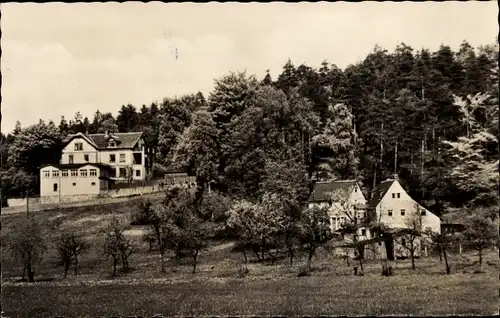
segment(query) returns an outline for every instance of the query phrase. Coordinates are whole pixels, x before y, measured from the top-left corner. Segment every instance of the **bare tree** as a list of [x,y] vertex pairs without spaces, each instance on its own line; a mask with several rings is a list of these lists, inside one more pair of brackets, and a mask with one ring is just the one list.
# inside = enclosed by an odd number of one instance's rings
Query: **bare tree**
[[498,246],[499,240],[499,234],[498,227],[490,218],[486,218],[482,216],[476,215],[468,219],[468,224],[466,229],[463,233],[463,238],[466,244],[470,247],[478,251],[480,270],[481,272],[483,269],[483,251],[488,248],[494,246]]
[[34,282],[35,273],[33,269],[35,265],[41,262],[43,256],[47,250],[47,246],[45,242],[45,239],[41,225],[31,217],[26,220],[23,220],[14,225],[7,237],[8,240],[7,245],[13,256],[20,260],[23,265],[23,279],[25,271],[27,271],[28,279],[29,282]]
[[[358,260],[360,268],[360,275],[364,272],[363,263],[364,252],[366,244],[365,240],[361,238],[360,232],[369,222],[367,214],[363,219],[358,214],[358,210],[354,202],[351,202],[350,198],[350,194],[348,190],[337,190],[328,194],[332,211],[336,215],[340,216],[344,220],[341,225],[340,232],[343,239],[348,239],[346,247],[354,250],[355,256]],[[357,273],[357,269],[355,269],[355,273]]]
[[79,236],[73,233],[62,235],[56,245],[56,247],[58,254],[58,264],[64,266],[64,277],[66,278],[69,269],[71,265],[75,265],[74,274],[78,276],[78,257],[86,253],[91,246]]
[[439,252],[439,256],[443,256],[445,263],[445,269],[447,275],[451,274],[451,269],[448,260],[448,254],[447,254],[453,243],[457,241],[457,237],[450,233],[441,233],[432,232],[428,233],[432,240],[432,246],[435,250]]
[[129,263],[128,259],[135,249],[131,241],[124,235],[127,225],[121,223],[117,217],[114,216],[109,224],[103,231],[104,235],[104,239],[103,252],[105,256],[112,258],[113,264],[113,276],[116,276],[117,266],[121,260],[122,265],[122,269],[129,269]]
[[400,246],[404,250],[408,252],[411,259],[412,269],[416,270],[415,261],[416,252],[421,250],[422,224],[422,213],[420,209],[417,204],[409,216],[406,218],[405,222],[406,228],[402,228],[396,236],[395,240]]

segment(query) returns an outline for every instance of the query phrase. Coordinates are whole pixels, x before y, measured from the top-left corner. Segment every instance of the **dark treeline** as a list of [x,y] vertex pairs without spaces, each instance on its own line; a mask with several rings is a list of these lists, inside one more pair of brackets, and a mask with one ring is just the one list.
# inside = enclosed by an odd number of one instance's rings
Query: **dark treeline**
[[[77,112],[73,120],[62,118],[59,124],[42,122],[22,129],[19,123],[14,131],[6,136],[2,134],[2,197],[14,197],[38,192],[38,169],[43,164],[58,160],[62,139],[65,135],[79,132],[86,133],[143,131],[154,154],[155,162],[151,177],[157,177],[167,168],[185,168],[197,177],[200,193],[210,187],[240,198],[258,200],[263,194],[271,176],[287,176],[297,182],[313,178],[359,179],[368,194],[377,184],[396,173],[412,197],[440,215],[447,206],[493,206],[497,204],[496,187],[498,180],[498,43],[475,48],[464,41],[456,52],[443,44],[435,53],[426,49],[416,50],[404,44],[399,45],[392,53],[377,46],[364,60],[343,70],[325,60],[319,68],[287,62],[277,78],[272,78],[269,73],[262,79],[246,73],[229,73],[215,80],[214,88],[206,97],[200,93],[165,99],[161,102],[143,106],[123,105],[116,117],[109,113],[96,112],[92,120]],[[275,181],[273,193],[282,185]]]

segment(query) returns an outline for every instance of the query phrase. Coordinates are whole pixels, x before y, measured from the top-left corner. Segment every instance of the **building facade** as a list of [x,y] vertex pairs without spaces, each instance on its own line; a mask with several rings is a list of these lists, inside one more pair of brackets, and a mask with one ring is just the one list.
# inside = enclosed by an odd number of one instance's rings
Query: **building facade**
[[[435,232],[440,234],[441,228],[440,218],[429,211],[412,199],[404,189],[395,175],[394,179],[389,179],[381,183],[372,193],[372,197],[367,201],[358,183],[354,180],[346,180],[315,183],[312,193],[309,199],[309,208],[314,205],[327,206],[332,230],[337,233],[346,222],[356,224],[358,241],[366,241],[366,246],[362,251],[365,256],[394,259],[396,257],[408,257],[409,249],[405,247],[411,238],[406,236],[410,229],[414,229],[421,233]],[[424,234],[411,242],[417,246],[415,255],[420,256],[429,240],[427,236]],[[377,233],[372,233],[369,224],[385,228],[386,236],[380,238]],[[344,239],[348,245],[352,238],[346,235]]]
[[141,132],[137,133],[129,133],[81,134],[69,135],[63,142],[63,148],[60,163],[47,165],[40,169],[40,194],[42,203],[54,203],[90,199],[108,190],[112,184],[146,180],[147,164],[146,146]]

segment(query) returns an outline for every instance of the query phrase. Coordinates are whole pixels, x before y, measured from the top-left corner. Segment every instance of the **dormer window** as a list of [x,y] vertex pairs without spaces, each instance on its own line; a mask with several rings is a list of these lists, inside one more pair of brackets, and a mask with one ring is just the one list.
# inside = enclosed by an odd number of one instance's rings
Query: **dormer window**
[[77,151],[83,151],[83,143],[79,142],[78,142],[74,144],[74,150]]
[[116,147],[116,142],[112,139],[110,139],[109,142],[109,147]]

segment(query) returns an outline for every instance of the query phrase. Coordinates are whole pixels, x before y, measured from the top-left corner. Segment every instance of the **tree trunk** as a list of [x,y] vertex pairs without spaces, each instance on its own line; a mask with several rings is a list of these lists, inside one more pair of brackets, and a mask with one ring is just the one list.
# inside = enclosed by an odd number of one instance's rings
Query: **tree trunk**
[[74,275],[77,276],[78,274],[78,259],[75,255],[75,264]]
[[290,267],[293,267],[293,265],[294,251],[292,248],[289,252],[290,260]]
[[165,272],[164,257],[164,252],[162,249],[160,252],[160,258],[161,268],[161,272]]
[[31,260],[28,260],[27,264],[27,268],[28,282],[34,282],[34,272],[32,270]]
[[414,255],[415,251],[413,239],[410,244],[410,253],[412,265],[412,269],[415,270],[415,259]]
[[449,275],[451,274],[451,270],[449,265],[448,263],[446,251],[447,250],[443,249],[443,254],[445,262],[446,270],[446,274]]
[[193,266],[192,273],[194,274],[196,272],[197,258],[198,254],[198,250],[196,250],[193,254]]
[[362,255],[360,253],[359,257],[360,273],[360,275],[364,275],[364,272],[362,259]]
[[439,261],[442,262],[442,250],[441,246],[438,247]]
[[247,266],[248,262],[247,258],[246,251],[247,250],[243,249],[244,261],[245,266],[245,270],[247,270]]
[[310,272],[311,270],[312,258],[314,254],[314,250],[311,250],[308,255],[307,266],[308,271]]
[[118,264],[118,260],[115,256],[115,258],[113,258],[113,275],[112,275],[113,277],[116,276],[117,264]]
[[481,248],[478,250],[479,254],[479,261],[480,269],[481,273],[483,270],[483,266],[482,262],[483,264],[482,260],[483,262],[482,257],[482,250]]
[[22,280],[24,281],[26,277],[26,264],[27,263],[23,264],[23,269]]
[[69,271],[69,263],[65,263],[64,266],[64,278],[68,277],[67,276],[67,272]]

